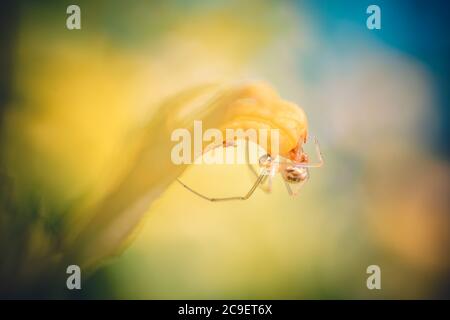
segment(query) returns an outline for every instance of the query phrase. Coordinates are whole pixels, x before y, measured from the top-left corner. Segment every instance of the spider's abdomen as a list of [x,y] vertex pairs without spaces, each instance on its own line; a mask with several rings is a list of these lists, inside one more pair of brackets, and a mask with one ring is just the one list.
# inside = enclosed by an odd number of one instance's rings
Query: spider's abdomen
[[283,178],[287,181],[291,183],[299,183],[308,179],[308,172],[307,168],[301,167],[291,166],[289,166],[283,169],[282,172]]

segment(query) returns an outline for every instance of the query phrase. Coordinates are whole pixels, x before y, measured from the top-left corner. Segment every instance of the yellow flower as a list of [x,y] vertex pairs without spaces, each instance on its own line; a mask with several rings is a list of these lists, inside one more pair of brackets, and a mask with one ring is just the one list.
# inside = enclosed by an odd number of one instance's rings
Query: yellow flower
[[[99,19],[85,21],[79,31],[61,30],[59,13],[51,8],[30,8],[22,12],[14,54],[13,97],[6,107],[2,124],[1,175],[2,197],[0,201],[0,253],[2,257],[0,283],[13,283],[19,295],[23,288],[40,281],[43,286],[67,264],[77,264],[83,267],[93,268],[106,258],[118,253],[129,243],[149,206],[186,167],[173,165],[170,160],[170,134],[173,129],[192,125],[192,120],[203,120],[207,125],[220,127],[239,118],[240,111],[230,106],[244,96],[251,98],[271,97],[273,101],[281,101],[273,90],[265,84],[225,86],[221,84],[241,77],[243,66],[273,35],[270,19],[264,14],[271,6],[261,3],[224,5],[207,11],[178,12],[158,18],[171,27],[166,30],[146,26],[148,19],[143,19],[143,30],[134,30],[134,14],[118,15],[124,24],[133,26],[129,32],[141,40],[127,42],[116,29],[109,25],[108,11],[87,3],[81,5],[82,13],[89,12],[91,17],[97,12]],[[271,102],[254,112],[268,110],[268,117],[277,110]],[[158,12],[158,8],[142,7],[139,12]],[[212,103],[212,96],[223,98],[219,103]],[[0,293],[11,291],[10,287],[0,287]],[[44,24],[38,11],[48,16]],[[286,138],[293,129],[286,126]],[[295,142],[290,140],[283,144],[290,145]],[[192,19],[185,19],[189,13]]]

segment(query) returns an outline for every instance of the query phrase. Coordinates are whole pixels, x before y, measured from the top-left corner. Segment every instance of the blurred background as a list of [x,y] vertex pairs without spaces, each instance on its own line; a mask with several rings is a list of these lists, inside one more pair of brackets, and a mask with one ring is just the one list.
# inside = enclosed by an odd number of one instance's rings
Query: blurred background
[[[449,180],[450,41],[447,24],[450,6],[442,1],[336,1],[248,1],[196,0],[192,1],[75,1],[81,7],[81,30],[66,29],[66,7],[73,2],[23,1],[2,3],[0,24],[1,44],[0,255],[0,296],[102,299],[230,299],[313,299],[450,298]],[[187,88],[208,83],[251,79],[267,81],[279,92],[280,96],[301,106],[307,114],[311,134],[318,137],[325,160],[324,168],[311,170],[311,178],[298,197],[290,197],[278,177],[271,195],[258,190],[247,202],[209,203],[184,190],[178,183],[152,184],[156,196],[142,207],[138,216],[122,215],[124,219],[112,226],[100,249],[93,249],[100,259],[83,275],[81,292],[65,291],[65,265],[78,263],[79,256],[70,254],[78,244],[74,239],[86,229],[93,238],[101,233],[95,227],[87,228],[98,203],[107,201],[112,211],[126,205],[109,196],[132,165],[136,132],[157,117],[161,101]],[[181,177],[193,187],[211,195],[224,196],[247,190],[253,181],[244,165],[220,166],[197,165],[188,167]],[[373,264],[381,266],[381,290],[366,289],[366,268]],[[381,30],[368,30],[366,8],[373,3],[381,8]],[[166,173],[159,163],[170,155],[152,152],[155,170]],[[128,223],[133,225],[125,238],[117,230]],[[109,245],[120,250],[104,257]]]

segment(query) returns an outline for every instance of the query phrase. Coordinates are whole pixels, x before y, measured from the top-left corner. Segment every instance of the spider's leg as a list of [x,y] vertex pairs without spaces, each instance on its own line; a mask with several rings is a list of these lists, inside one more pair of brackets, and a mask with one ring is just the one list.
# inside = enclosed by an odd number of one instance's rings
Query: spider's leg
[[317,139],[315,138],[314,137],[315,148],[318,160],[317,162],[311,163],[304,163],[296,164],[296,166],[306,167],[307,168],[317,168],[323,166],[324,162],[320,149],[320,147]]
[[318,168],[323,166],[324,162],[323,158],[318,141],[316,138],[314,138],[315,148],[317,156],[318,161],[316,162],[295,162],[282,160],[278,163],[283,164],[291,164],[296,166],[297,167],[314,168]]
[[[272,188],[272,177],[270,171],[269,173],[265,172],[267,173],[262,173],[265,175],[260,184],[259,185],[260,189],[267,193],[270,193]],[[252,164],[251,165],[249,150],[249,141],[247,138],[246,145],[247,143],[246,151],[245,156],[246,154],[246,163],[252,174],[256,177],[260,175]]]
[[247,200],[253,193],[261,182],[265,176],[264,174],[261,174],[255,182],[249,191],[243,196],[226,197],[220,198],[209,197],[202,194],[196,191],[185,184],[179,179],[177,177],[177,181],[184,187],[188,190],[200,197],[206,200],[208,200],[214,202],[222,201],[237,200]]

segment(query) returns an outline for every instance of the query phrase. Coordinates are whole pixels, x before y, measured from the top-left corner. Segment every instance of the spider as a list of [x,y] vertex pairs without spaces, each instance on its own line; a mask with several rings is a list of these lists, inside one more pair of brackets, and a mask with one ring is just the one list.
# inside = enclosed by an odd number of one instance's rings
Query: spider
[[[297,144],[297,146],[288,153],[287,158],[282,157],[278,155],[274,157],[267,153],[259,158],[258,163],[260,169],[260,173],[249,163],[249,149],[247,143],[246,154],[247,163],[250,169],[257,178],[253,185],[247,193],[243,196],[221,197],[223,198],[209,197],[200,193],[188,186],[177,178],[177,181],[185,188],[203,199],[214,202],[236,200],[247,200],[254,192],[259,185],[265,192],[271,192],[272,186],[272,180],[276,173],[280,173],[285,183],[287,189],[290,195],[296,195],[300,189],[309,179],[309,168],[317,168],[322,166],[324,162],[317,139],[314,140],[318,161],[311,164],[308,156],[303,149],[302,144],[305,139],[301,138]],[[236,144],[233,143],[223,144],[227,146]]]
[[[271,192],[272,180],[276,173],[281,173],[289,194],[293,195],[297,194],[299,190],[309,179],[309,168],[323,166],[323,161],[318,142],[314,139],[318,162],[311,162],[303,147],[307,140],[308,134],[308,122],[304,110],[294,103],[282,99],[272,87],[262,82],[234,85],[230,90],[223,93],[211,104],[209,117],[220,122],[222,131],[229,129],[247,130],[252,129],[277,129],[279,133],[278,140],[279,148],[272,149],[272,145],[268,145],[265,154],[258,160],[259,172],[249,162],[249,150],[247,142],[246,155],[247,163],[255,176],[256,180],[248,192],[242,196],[238,196],[217,198],[204,195],[191,188],[178,179],[179,183],[187,189],[203,199],[211,201],[247,200],[259,185],[265,192]],[[227,138],[213,147],[226,146],[236,146],[236,140]],[[257,144],[261,145],[257,140]]]

